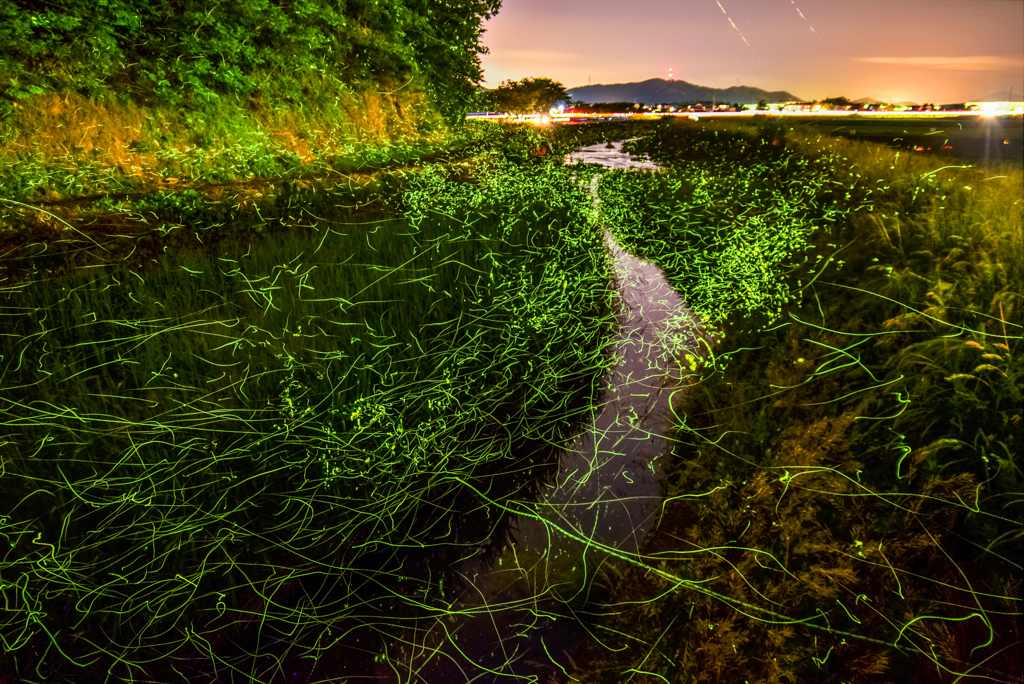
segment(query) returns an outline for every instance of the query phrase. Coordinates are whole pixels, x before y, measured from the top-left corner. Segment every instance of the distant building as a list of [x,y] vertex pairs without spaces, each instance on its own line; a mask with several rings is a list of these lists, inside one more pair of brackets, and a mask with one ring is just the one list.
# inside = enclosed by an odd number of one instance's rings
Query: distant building
[[814,111],[815,103],[809,102],[788,102],[781,105],[781,110],[788,112],[809,112]]

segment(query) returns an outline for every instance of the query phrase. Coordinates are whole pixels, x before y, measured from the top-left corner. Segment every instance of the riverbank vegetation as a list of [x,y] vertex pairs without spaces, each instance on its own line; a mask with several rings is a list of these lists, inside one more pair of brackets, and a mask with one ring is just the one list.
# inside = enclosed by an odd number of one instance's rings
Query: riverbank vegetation
[[598,170],[559,167],[559,156],[578,146],[641,136],[631,147],[670,167],[665,174],[608,173],[600,183],[603,217],[627,250],[658,263],[691,307],[715,330],[704,351],[677,360],[696,378],[676,405],[678,439],[661,518],[636,571],[606,577],[610,601],[570,672],[579,681],[889,681],[912,671],[945,682],[961,674],[1008,681],[1020,675],[1009,655],[1020,626],[1021,495],[1022,183],[1020,170],[976,167],[821,135],[786,123],[630,122],[541,130],[455,124],[475,98],[481,21],[499,6],[490,0],[252,4],[242,14],[194,3],[62,4],[40,9],[18,0],[0,0],[0,219],[1,535],[3,668],[27,681],[274,681],[287,670],[305,682],[388,671],[385,646],[424,617],[449,617],[457,561],[507,545],[509,509],[523,510],[556,467],[557,453],[596,406],[613,339],[614,286],[591,201],[579,185]]
[[611,599],[593,629],[596,639],[574,655],[573,681],[702,682],[890,681],[901,678],[940,682],[976,677],[1007,682],[1020,679],[1021,575],[1024,535],[1021,523],[1022,332],[1024,176],[1013,167],[976,167],[802,131],[779,120],[761,128],[721,123],[674,123],[633,146],[671,167],[665,174],[610,174],[600,185],[605,213],[622,244],[659,264],[693,308],[719,327],[719,342],[701,356],[681,359],[700,379],[681,393],[676,409],[678,438],[657,533],[648,538],[641,567],[607,579]]
[[479,84],[482,22],[499,10],[500,0],[404,0],[396,2],[311,0],[293,3],[251,2],[240,12],[233,6],[186,1],[181,3],[112,1],[101,4],[72,0],[42,5],[21,0],[0,1],[0,197],[26,202],[50,203],[98,195],[148,192],[160,187],[248,181],[283,175],[332,176],[358,167],[415,161],[452,149],[465,112],[474,105]]
[[202,105],[222,100],[288,104],[297,110],[349,92],[371,92],[393,80],[393,92],[406,88],[426,93],[437,111],[450,123],[459,122],[474,100],[481,73],[478,54],[487,50],[480,42],[483,21],[499,11],[501,0],[393,0],[384,4],[375,0],[306,0],[283,4],[262,0],[247,3],[243,9],[186,0],[172,5],[155,0],[109,0],[98,7],[92,2],[68,0],[43,6],[23,0],[0,1],[0,56],[0,117],[6,117],[23,100],[49,92],[73,91],[88,97],[202,111]]
[[506,543],[505,500],[529,501],[557,465],[557,452],[595,405],[613,331],[613,284],[589,198],[562,166],[530,158],[536,136],[489,127],[480,135],[502,136],[505,153],[480,152],[463,163],[437,164],[316,188],[280,181],[247,204],[208,191],[152,194],[77,216],[32,211],[10,216],[2,284],[3,519],[4,669],[28,681],[210,680],[216,673],[243,681],[272,681],[284,667],[312,680],[373,671],[375,658],[407,621],[446,611],[455,562],[468,553],[493,551]]
[[4,198],[50,206],[103,197],[284,177],[324,178],[362,169],[411,163],[459,148],[459,141],[444,129],[428,132],[421,129],[433,112],[421,95],[401,94],[386,97],[371,93],[351,95],[328,106],[299,109],[259,107],[251,109],[221,100],[194,111],[96,101],[71,92],[40,95],[25,102],[7,122],[7,136],[0,145],[0,192]]

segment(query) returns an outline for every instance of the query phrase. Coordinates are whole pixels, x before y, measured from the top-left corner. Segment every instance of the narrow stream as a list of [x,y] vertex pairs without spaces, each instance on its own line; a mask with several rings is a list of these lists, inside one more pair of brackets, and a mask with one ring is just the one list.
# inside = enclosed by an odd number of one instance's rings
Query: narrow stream
[[[605,378],[604,404],[593,417],[590,429],[583,431],[561,457],[556,480],[542,497],[536,519],[521,516],[513,524],[515,542],[491,566],[476,558],[465,559],[456,570],[466,583],[451,609],[454,616],[437,621],[417,636],[417,646],[402,648],[399,662],[379,674],[392,681],[443,684],[454,682],[506,682],[538,675],[542,682],[566,660],[564,653],[588,635],[576,616],[588,607],[591,586],[603,565],[624,562],[590,546],[594,543],[635,555],[659,515],[664,458],[668,453],[672,395],[685,387],[678,358],[697,347],[701,327],[655,265],[626,253],[605,229],[605,241],[617,275],[619,336],[615,348],[617,363]],[[618,168],[658,169],[653,163],[621,152],[622,143],[584,147],[568,156],[567,163],[582,161]],[[589,188],[596,203],[596,177]]]

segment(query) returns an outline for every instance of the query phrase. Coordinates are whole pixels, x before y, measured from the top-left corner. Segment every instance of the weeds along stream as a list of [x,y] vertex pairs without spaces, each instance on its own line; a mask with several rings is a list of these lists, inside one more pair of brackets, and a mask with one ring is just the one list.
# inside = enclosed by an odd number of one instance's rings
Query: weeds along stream
[[529,500],[557,468],[557,453],[594,407],[614,336],[613,278],[587,194],[556,164],[510,164],[501,154],[484,153],[465,168],[428,166],[411,175],[381,177],[371,186],[312,191],[288,183],[245,214],[195,192],[160,196],[80,221],[39,211],[8,242],[2,288],[2,484],[3,669],[26,681],[118,681],[141,677],[161,681],[271,681],[286,669],[307,681],[374,670],[374,660],[409,620],[448,610],[455,562],[469,551],[495,552],[508,534],[507,499]]
[[[464,159],[330,178],[264,178],[247,189],[198,187],[95,203],[34,205],[27,194],[0,203],[0,423],[0,505],[3,671],[16,681],[330,682],[346,677],[402,682],[503,681],[525,676],[553,682],[892,681],[952,682],[971,675],[1005,683],[1021,680],[1021,447],[1024,320],[1024,176],[1017,167],[981,166],[843,139],[775,119],[755,122],[673,121],[542,130],[481,127],[461,142]],[[653,173],[559,164],[562,154],[597,142],[602,155],[646,154],[665,171]]]
[[[602,608],[594,580],[614,566],[622,570],[635,559],[661,508],[665,457],[669,450],[673,402],[686,387],[680,361],[687,355],[699,354],[700,325],[657,267],[622,250],[605,227],[604,243],[615,274],[617,335],[611,348],[614,362],[601,382],[601,400],[559,457],[556,477],[541,490],[539,499],[508,502],[512,511],[511,544],[494,558],[479,554],[457,564],[456,596],[447,615],[421,622],[388,651],[388,665],[378,667],[379,676],[390,681],[455,682],[478,678],[501,680],[544,678],[558,670],[559,655],[587,641],[588,613]],[[586,164],[576,173],[598,207],[597,190],[601,169],[624,168],[653,170],[657,167],[622,152],[622,141],[585,147],[569,154],[567,162]]]
[[625,148],[646,153],[670,170],[659,174],[611,173],[598,185],[604,214],[620,245],[657,265],[720,340],[704,359],[689,358],[695,380],[675,408],[676,443],[665,463],[668,484],[659,521],[631,568],[610,568],[604,605],[585,645],[564,654],[556,681],[722,682],[875,681],[955,682],[971,676],[1008,683],[1024,677],[1020,656],[1022,525],[1021,463],[1024,254],[1024,178],[1018,166],[982,165],[835,138],[778,118],[757,124],[673,122]]

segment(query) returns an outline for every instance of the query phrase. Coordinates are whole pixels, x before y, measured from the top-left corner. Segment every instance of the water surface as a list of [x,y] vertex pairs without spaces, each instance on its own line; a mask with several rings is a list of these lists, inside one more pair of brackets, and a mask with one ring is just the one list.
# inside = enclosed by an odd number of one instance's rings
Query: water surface
[[[464,579],[450,617],[434,622],[417,635],[415,647],[406,646],[390,674],[397,681],[441,683],[470,681],[497,682],[538,675],[543,682],[578,641],[586,636],[585,626],[595,578],[606,566],[625,563],[599,546],[634,556],[659,517],[664,460],[670,449],[671,404],[674,394],[685,389],[685,377],[678,362],[687,352],[696,353],[700,325],[655,265],[626,253],[605,229],[605,243],[617,279],[619,335],[615,346],[615,365],[604,379],[603,405],[560,458],[557,476],[540,498],[536,517],[518,517],[513,523],[514,543],[490,565],[477,556],[461,561],[456,571]],[[649,160],[622,153],[622,142],[584,147],[568,156],[566,162],[598,163],[610,168],[658,170]],[[596,178],[590,188],[596,204]]]

